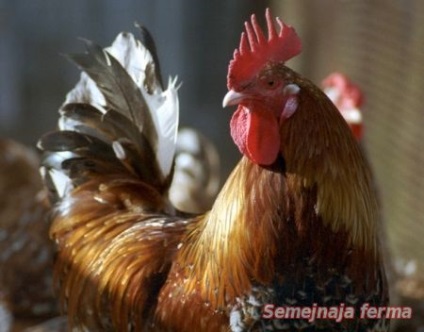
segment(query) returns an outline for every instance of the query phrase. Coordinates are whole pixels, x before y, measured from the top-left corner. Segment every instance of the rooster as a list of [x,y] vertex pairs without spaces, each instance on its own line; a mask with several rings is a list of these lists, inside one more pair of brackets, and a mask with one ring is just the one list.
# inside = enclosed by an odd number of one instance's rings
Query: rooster
[[[54,247],[48,236],[49,225],[47,218],[49,207],[45,191],[38,171],[39,163],[39,158],[33,150],[15,141],[8,139],[0,139],[0,331],[9,331],[10,326],[34,324],[35,321],[57,314],[57,303],[53,293],[52,278]],[[8,315],[9,319],[4,319]]]
[[334,72],[326,77],[322,82],[323,90],[339,110],[349,125],[356,139],[360,142],[363,137],[363,119],[361,110],[364,100],[363,94],[360,88],[345,75],[338,72]]
[[142,28],[143,44],[127,33],[119,35],[111,47],[105,50],[86,40],[88,53],[69,56],[84,71],[80,81],[60,109],[59,130],[42,136],[38,146],[44,153],[42,174],[56,204],[50,233],[58,247],[55,276],[62,305],[67,312],[70,325],[96,331],[387,331],[388,322],[383,318],[375,320],[353,319],[344,321],[295,319],[291,320],[267,319],[261,313],[267,304],[278,306],[332,306],[345,303],[359,309],[364,302],[374,306],[387,305],[387,288],[378,240],[377,219],[378,209],[369,169],[349,127],[332,103],[319,88],[286,66],[285,62],[300,52],[301,44],[294,30],[277,19],[278,31],[269,9],[266,13],[268,39],[264,35],[254,15],[246,25],[239,47],[230,63],[227,81],[229,90],[223,101],[224,106],[238,105],[230,124],[232,138],[243,156],[222,188],[210,211],[193,217],[180,212],[169,203],[168,190],[171,182],[178,113],[177,85],[172,79],[166,90],[161,82],[154,44],[146,29]]

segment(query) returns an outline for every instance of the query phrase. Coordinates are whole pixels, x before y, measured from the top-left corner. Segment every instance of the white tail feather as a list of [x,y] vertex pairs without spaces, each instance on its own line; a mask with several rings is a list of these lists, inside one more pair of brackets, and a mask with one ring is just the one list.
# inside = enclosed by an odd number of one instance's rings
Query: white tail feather
[[49,169],[48,171],[45,167],[41,167],[40,170],[41,175],[44,179],[46,176],[46,172],[48,172],[56,191],[57,195],[61,198],[62,198],[69,192],[73,189],[73,187],[71,179],[64,173],[53,168]]
[[86,73],[82,72],[79,81],[76,85],[66,96],[64,104],[73,103],[86,103],[90,104],[94,106],[98,105],[105,106],[106,102],[104,97],[98,88],[96,84]]
[[158,133],[159,138],[157,150],[157,156],[162,173],[165,177],[170,172],[175,154],[177,134],[179,119],[179,104],[176,83],[176,79],[172,80],[170,79],[168,83],[168,89],[159,94],[155,94],[151,95],[147,94],[145,90],[141,90],[150,110],[151,109],[157,110],[151,114],[154,116],[152,117]]
[[[146,88],[147,70],[154,69],[154,61],[152,56],[148,50],[130,33],[120,33],[111,46],[104,50],[114,57],[123,66],[140,90],[147,104],[153,120],[158,136],[158,140],[157,145],[152,147],[155,149],[158,162],[163,176],[167,177],[170,172],[174,158],[176,141],[179,119],[179,106],[176,82],[176,79],[169,81],[167,90],[163,91],[158,81],[153,77],[148,76],[149,82],[149,92]],[[75,87],[67,94],[65,103],[80,102],[88,103],[100,109],[106,108],[106,100],[94,81],[83,72],[79,81]]]

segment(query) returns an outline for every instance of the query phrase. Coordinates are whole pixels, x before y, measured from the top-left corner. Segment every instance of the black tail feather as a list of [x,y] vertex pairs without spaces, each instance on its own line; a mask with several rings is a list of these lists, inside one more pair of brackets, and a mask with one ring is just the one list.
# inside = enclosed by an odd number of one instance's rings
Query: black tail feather
[[88,40],[84,40],[87,49],[87,53],[81,54],[72,54],[66,56],[82,70],[95,82],[105,98],[109,108],[121,113],[137,126],[140,132],[143,132],[153,147],[157,145],[157,133],[150,113],[147,105],[137,85],[128,73],[116,59],[105,51],[98,45]]
[[164,88],[163,80],[161,72],[160,64],[155,43],[153,38],[147,28],[137,23],[135,25],[139,28],[141,36],[140,38],[141,42],[148,50],[151,54],[153,58],[155,66],[156,67],[152,70],[151,70],[157,81],[160,85],[163,90]]

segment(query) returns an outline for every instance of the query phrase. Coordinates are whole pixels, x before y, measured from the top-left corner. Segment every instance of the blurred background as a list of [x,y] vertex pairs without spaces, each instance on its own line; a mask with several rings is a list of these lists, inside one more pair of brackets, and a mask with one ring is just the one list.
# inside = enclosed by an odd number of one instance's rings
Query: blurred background
[[137,21],[148,27],[155,38],[164,76],[177,75],[183,84],[180,90],[181,124],[195,127],[215,143],[221,156],[222,178],[226,178],[240,156],[230,138],[228,124],[232,112],[222,109],[221,103],[226,90],[227,65],[239,40],[243,22],[255,11],[261,19],[265,6],[271,6],[273,13],[295,27],[303,41],[304,48],[301,55],[288,64],[318,84],[329,72],[340,71],[346,74],[363,89],[366,98],[364,107],[365,135],[364,144],[376,175],[383,208],[383,217],[387,227],[387,244],[401,278],[397,285],[402,296],[412,299],[424,299],[424,110],[421,104],[424,86],[424,2],[419,0],[297,0],[261,1],[248,0],[214,1],[176,0],[171,1],[121,0],[61,1],[51,0],[12,1],[2,0],[0,4],[0,137],[12,138],[33,147],[42,134],[54,128],[57,120],[57,110],[64,100],[65,95],[78,80],[79,71],[60,54],[84,51],[78,36],[90,39],[106,47],[121,30],[136,32],[133,23]]

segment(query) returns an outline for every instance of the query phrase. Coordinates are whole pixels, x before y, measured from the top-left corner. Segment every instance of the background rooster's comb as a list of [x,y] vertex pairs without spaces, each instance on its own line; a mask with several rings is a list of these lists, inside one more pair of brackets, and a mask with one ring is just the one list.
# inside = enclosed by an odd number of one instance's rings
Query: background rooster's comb
[[[338,97],[340,100],[340,106],[344,108],[353,107],[360,107],[363,105],[364,99],[363,93],[358,85],[354,83],[345,75],[339,72],[334,72],[326,77],[321,84],[323,88],[331,92],[330,89],[336,90],[339,95]],[[334,98],[330,95],[330,99],[335,102]]]
[[229,69],[228,78],[228,87],[233,88],[235,83],[239,83],[249,78],[263,67],[266,62],[284,62],[300,53],[301,49],[301,41],[293,28],[285,24],[277,17],[276,21],[279,27],[279,33],[275,28],[273,19],[269,7],[266,11],[266,20],[268,31],[268,39],[266,39],[263,32],[260,27],[254,14],[251,17],[251,22],[245,22],[246,32],[242,33],[239,48],[235,50]]

